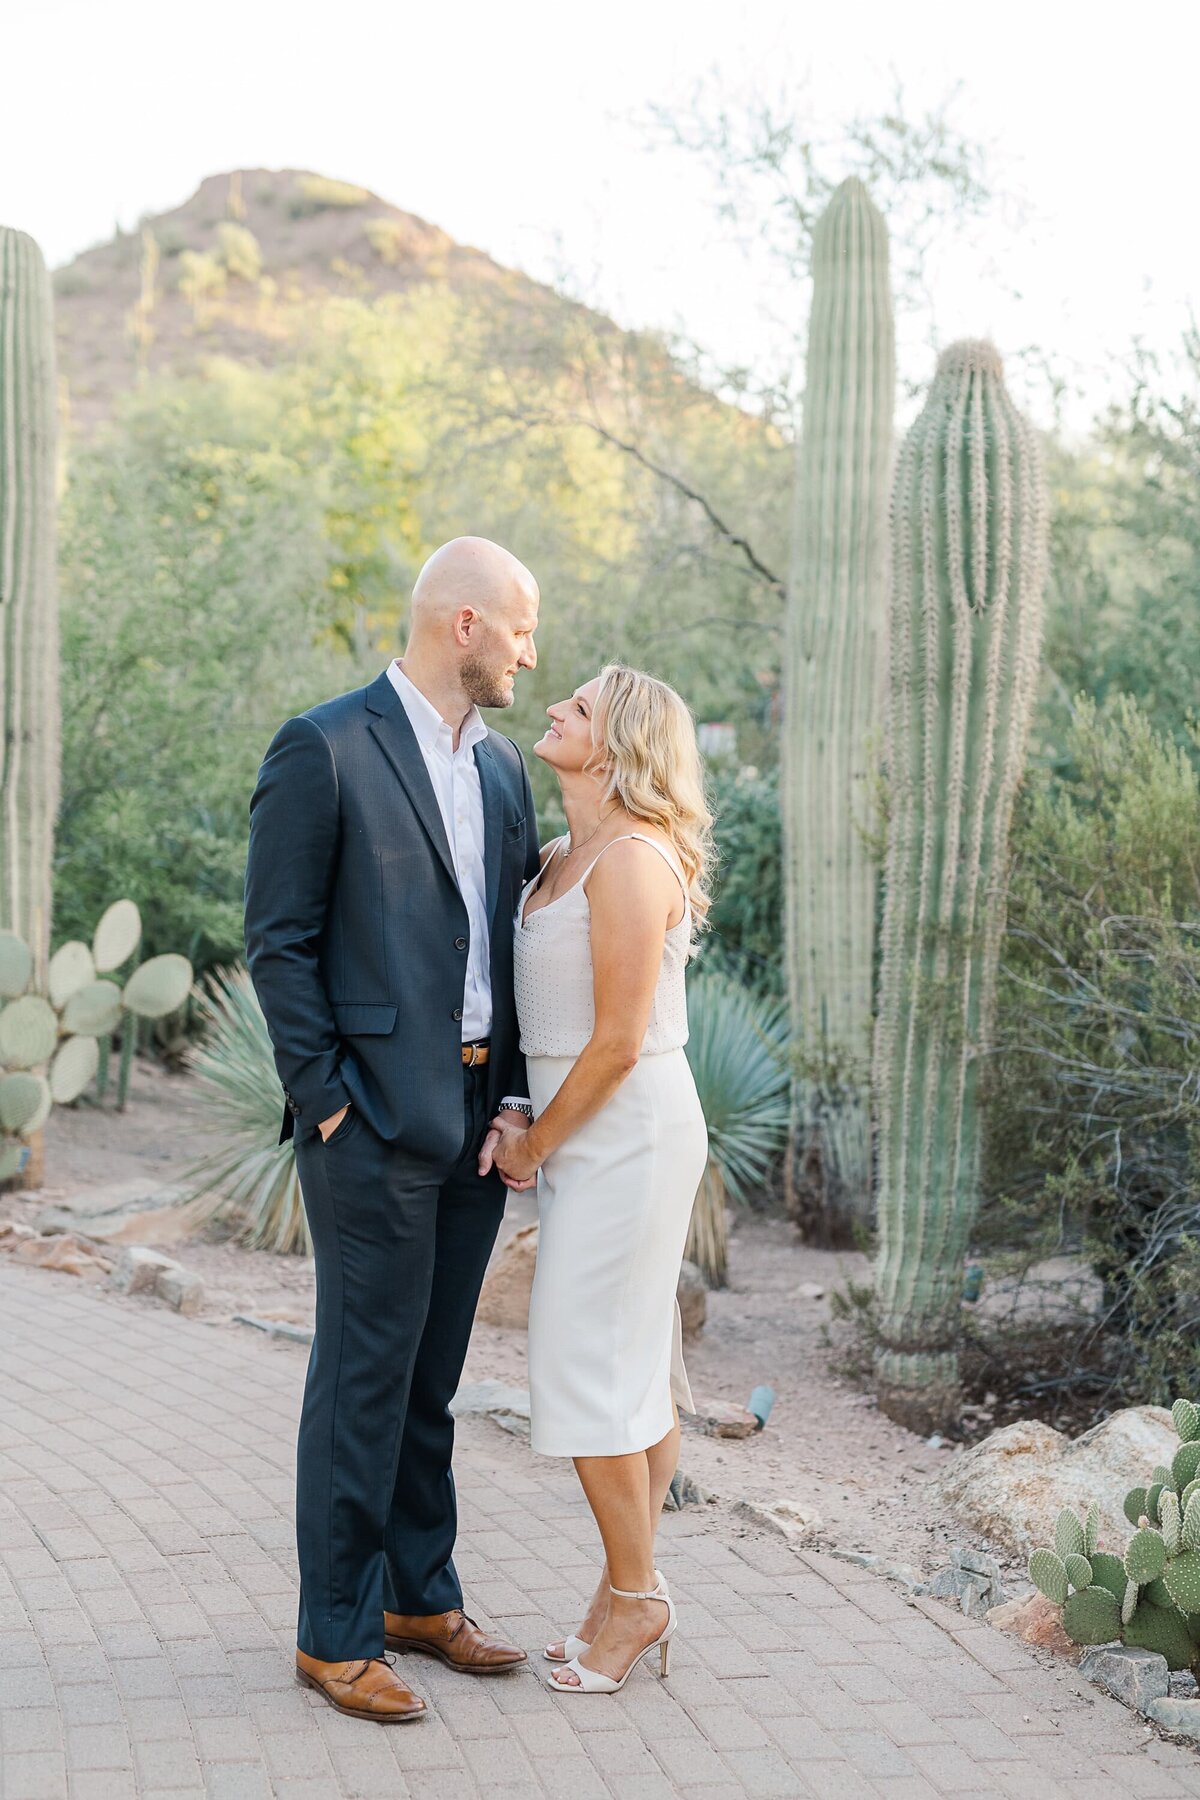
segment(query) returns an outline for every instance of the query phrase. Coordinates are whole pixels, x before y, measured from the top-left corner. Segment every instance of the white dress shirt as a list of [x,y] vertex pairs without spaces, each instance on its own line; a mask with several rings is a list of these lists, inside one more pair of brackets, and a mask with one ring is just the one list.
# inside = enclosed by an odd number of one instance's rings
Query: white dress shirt
[[452,730],[434,706],[406,675],[397,659],[388,664],[387,676],[401,701],[418,742],[432,784],[448,842],[458,884],[468,914],[469,938],[463,1002],[462,1039],[467,1043],[489,1037],[492,1023],[492,1002],[490,978],[490,941],[486,904],[485,835],[483,796],[473,748],[487,736],[487,728],[477,708],[473,707],[461,725],[458,746],[454,747]]

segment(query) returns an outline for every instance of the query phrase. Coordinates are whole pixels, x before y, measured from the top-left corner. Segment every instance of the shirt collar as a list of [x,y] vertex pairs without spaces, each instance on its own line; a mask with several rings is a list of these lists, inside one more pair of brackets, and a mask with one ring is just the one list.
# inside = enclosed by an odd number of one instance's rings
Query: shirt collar
[[[429,699],[412,681],[401,667],[398,659],[392,659],[386,670],[389,681],[404,706],[407,716],[422,749],[427,752],[435,750],[444,731],[452,743],[453,734],[450,727]],[[459,751],[470,749],[487,736],[488,730],[477,707],[473,705],[460,727]]]

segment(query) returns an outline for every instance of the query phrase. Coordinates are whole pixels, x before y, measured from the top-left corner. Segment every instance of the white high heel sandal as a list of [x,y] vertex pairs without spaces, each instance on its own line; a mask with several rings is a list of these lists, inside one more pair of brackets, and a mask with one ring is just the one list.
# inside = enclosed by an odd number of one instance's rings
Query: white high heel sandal
[[676,1612],[669,1594],[662,1591],[660,1587],[648,1592],[620,1590],[610,1586],[610,1593],[618,1597],[640,1600],[659,1600],[669,1608],[667,1622],[660,1636],[638,1653],[620,1678],[612,1678],[585,1666],[575,1657],[563,1665],[578,1677],[578,1685],[565,1683],[557,1679],[551,1670],[546,1677],[548,1685],[563,1693],[615,1693],[623,1687],[639,1662],[657,1648],[660,1654],[660,1672],[663,1679],[668,1676],[670,1640],[676,1628]]
[[[563,1640],[564,1654],[560,1656],[551,1654],[551,1647],[547,1646],[543,1652],[544,1660],[555,1665],[564,1665],[577,1658],[591,1647],[590,1642],[574,1634],[570,1634]],[[654,1572],[659,1592],[654,1597],[669,1598],[667,1584],[660,1571],[655,1568]]]

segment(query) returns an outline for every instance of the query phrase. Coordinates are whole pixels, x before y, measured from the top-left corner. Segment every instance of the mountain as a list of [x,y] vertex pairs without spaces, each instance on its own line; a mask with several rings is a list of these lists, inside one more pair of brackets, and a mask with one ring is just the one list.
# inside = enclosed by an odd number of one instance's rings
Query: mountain
[[435,280],[477,297],[491,287],[517,293],[533,307],[564,308],[572,303],[364,189],[303,170],[246,169],[208,176],[185,203],[82,253],[54,273],[59,359],[72,425],[86,433],[111,413],[116,398],[134,384],[141,370],[186,372],[216,352],[268,362],[285,355],[296,305],[323,296],[375,297]]

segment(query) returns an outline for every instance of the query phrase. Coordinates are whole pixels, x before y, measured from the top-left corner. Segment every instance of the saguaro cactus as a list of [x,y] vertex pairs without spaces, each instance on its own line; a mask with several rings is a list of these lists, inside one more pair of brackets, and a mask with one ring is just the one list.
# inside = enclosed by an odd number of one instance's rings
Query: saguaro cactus
[[45,990],[49,962],[53,841],[60,786],[60,727],[55,549],[55,445],[56,399],[50,283],[40,250],[29,236],[0,226],[0,657],[0,693],[4,709],[4,728],[0,736],[0,924],[22,937],[33,954],[33,987]]
[[801,1071],[794,1090],[791,1183],[794,1210],[813,1235],[844,1241],[855,1220],[869,1220],[872,1188],[868,1099],[877,869],[864,839],[882,703],[887,531],[895,373],[886,227],[862,183],[852,178],[837,188],[813,235],[814,284],[802,429],[798,450],[784,669],[783,822],[789,1004]]
[[931,1429],[955,1417],[958,1401],[957,1333],[964,1255],[976,1206],[979,1144],[978,1059],[989,1043],[1004,905],[1007,839],[1037,683],[1047,522],[1040,452],[1034,433],[1007,396],[999,354],[989,343],[964,341],[942,354],[925,406],[903,445],[896,476],[892,520],[888,741],[890,807],[875,1064],[878,1140],[879,1245],[875,1276],[883,1344],[877,1359],[878,1402],[889,1415],[917,1429]]

